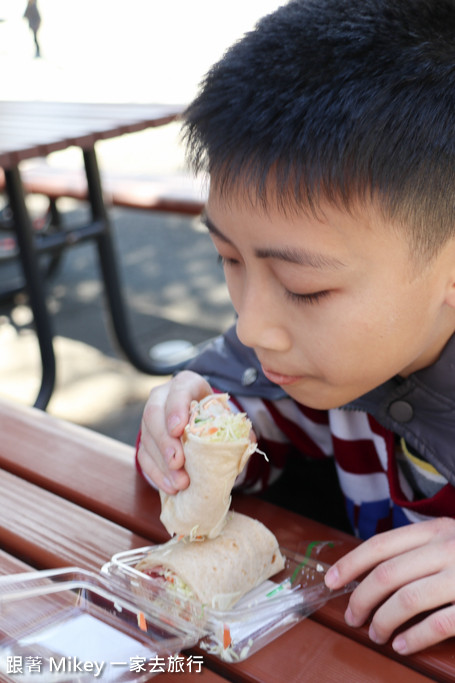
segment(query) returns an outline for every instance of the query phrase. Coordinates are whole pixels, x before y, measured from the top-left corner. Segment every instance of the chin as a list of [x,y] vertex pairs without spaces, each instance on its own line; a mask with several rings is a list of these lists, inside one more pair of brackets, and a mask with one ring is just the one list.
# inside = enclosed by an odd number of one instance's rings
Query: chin
[[299,403],[309,408],[321,411],[338,408],[344,405],[355,397],[340,398],[329,391],[323,391],[315,389],[311,390],[310,388],[301,389],[297,387],[282,387],[288,395]]

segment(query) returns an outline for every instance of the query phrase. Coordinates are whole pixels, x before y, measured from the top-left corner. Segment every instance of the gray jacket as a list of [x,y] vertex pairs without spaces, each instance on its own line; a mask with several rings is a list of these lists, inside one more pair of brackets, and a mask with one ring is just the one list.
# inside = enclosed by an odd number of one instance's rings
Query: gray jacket
[[[395,377],[341,408],[347,410],[360,410],[368,413],[385,427],[406,440],[408,444],[455,486],[455,334],[449,341],[437,361],[432,365],[416,372],[407,378]],[[206,377],[212,386],[236,396],[249,396],[275,401],[288,396],[280,387],[266,380],[254,351],[240,343],[233,326],[224,336],[218,338],[189,364],[188,368]]]

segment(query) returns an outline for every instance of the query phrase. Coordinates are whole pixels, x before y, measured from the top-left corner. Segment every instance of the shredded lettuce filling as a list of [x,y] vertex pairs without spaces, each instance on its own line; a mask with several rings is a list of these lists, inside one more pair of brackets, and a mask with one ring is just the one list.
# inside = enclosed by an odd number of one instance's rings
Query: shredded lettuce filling
[[172,590],[183,596],[187,598],[193,598],[194,596],[193,592],[187,584],[181,580],[181,578],[175,574],[171,569],[164,569],[159,572],[164,578],[166,582],[166,587],[170,590]]
[[251,423],[245,413],[235,413],[231,412],[226,400],[226,395],[214,396],[199,404],[199,411],[191,416],[188,431],[193,434],[212,442],[220,442],[233,441],[241,439],[248,439],[251,428]]
[[231,441],[248,438],[250,431],[250,426],[245,419],[245,414],[237,413],[239,414],[233,414],[213,416],[205,418],[196,418],[194,423],[195,429],[191,431],[201,437],[213,442],[220,442]]

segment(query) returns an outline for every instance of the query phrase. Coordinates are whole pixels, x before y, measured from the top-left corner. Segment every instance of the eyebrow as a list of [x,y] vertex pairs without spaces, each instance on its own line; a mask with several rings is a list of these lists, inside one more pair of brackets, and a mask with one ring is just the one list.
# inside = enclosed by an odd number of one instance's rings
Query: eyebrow
[[[300,249],[287,247],[281,248],[259,248],[255,250],[255,255],[261,259],[276,259],[295,264],[316,269],[338,269],[346,267],[346,264],[334,257],[328,256],[319,252],[315,252],[304,249]],[[213,235],[228,244],[233,244],[213,223],[205,212],[201,217],[201,221]]]

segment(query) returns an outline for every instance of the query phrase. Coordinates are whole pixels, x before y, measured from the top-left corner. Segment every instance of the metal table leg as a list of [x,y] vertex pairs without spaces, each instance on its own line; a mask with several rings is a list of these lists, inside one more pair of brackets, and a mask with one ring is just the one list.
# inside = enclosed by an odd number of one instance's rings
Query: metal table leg
[[[107,301],[115,336],[123,352],[130,362],[139,370],[148,374],[161,375],[166,375],[184,366],[190,357],[186,358],[185,362],[169,364],[165,363],[154,363],[151,358],[146,358],[139,352],[134,343],[130,332],[131,328],[122,289],[107,210],[104,201],[100,176],[95,149],[90,148],[83,151],[90,203],[93,221],[104,225],[97,238],[98,252]],[[194,355],[198,352],[194,346]]]
[[98,165],[94,148],[83,150],[92,216],[92,221],[89,225],[39,239],[34,234],[31,218],[26,205],[24,190],[18,167],[5,169],[5,182],[19,250],[19,256],[38,340],[42,364],[42,381],[34,406],[44,410],[47,406],[54,390],[56,378],[56,363],[53,345],[53,330],[46,302],[44,279],[39,266],[40,253],[73,245],[83,240],[96,240],[97,247],[106,297],[112,325],[117,342],[128,360],[140,371],[156,375],[167,375],[184,366],[197,352],[197,347],[192,347],[184,359],[178,362],[159,361],[155,362],[150,358],[144,357],[135,346],[131,333],[131,327],[124,298],[111,231],[109,219],[104,201]]
[[34,405],[38,408],[45,409],[51,397],[55,385],[56,373],[56,365],[53,344],[53,334],[51,322],[46,303],[44,283],[39,267],[39,256],[35,248],[32,222],[26,206],[23,187],[19,171],[17,167],[5,169],[5,176],[6,188],[13,217],[19,250],[20,260],[24,275],[26,289],[28,294],[38,340],[42,363],[42,380],[40,389]]

